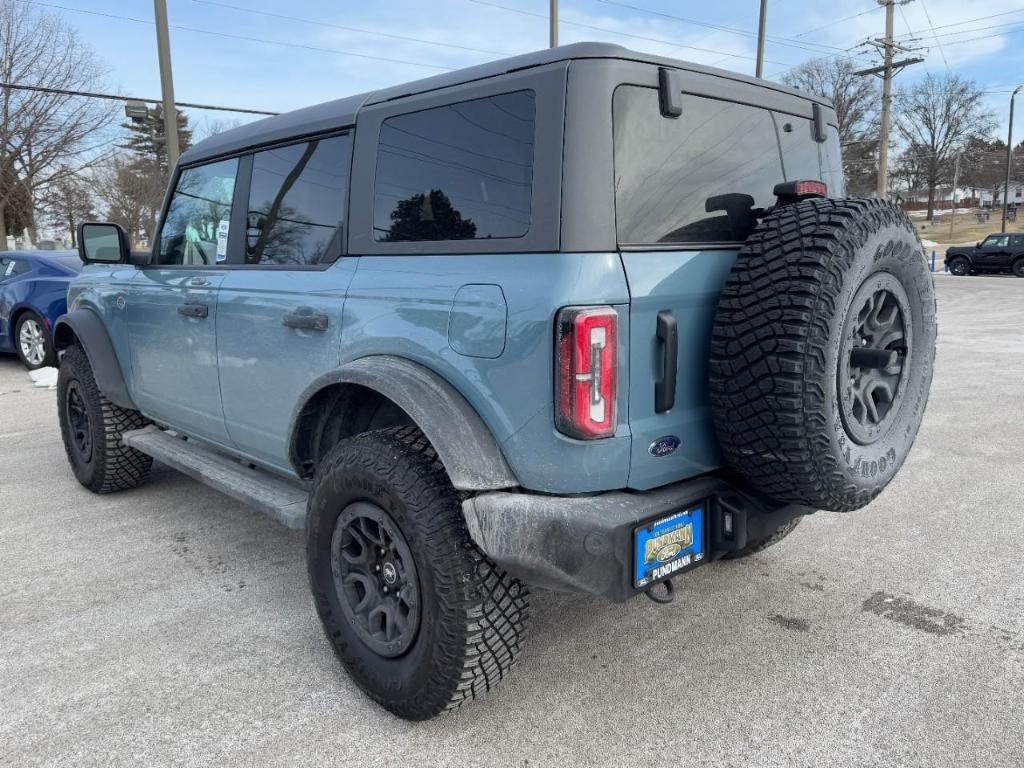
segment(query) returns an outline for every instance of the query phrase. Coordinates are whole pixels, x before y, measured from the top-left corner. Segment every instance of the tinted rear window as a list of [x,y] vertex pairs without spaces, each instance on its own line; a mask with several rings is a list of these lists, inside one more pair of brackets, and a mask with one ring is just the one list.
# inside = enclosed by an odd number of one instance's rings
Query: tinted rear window
[[377,241],[423,241],[521,237],[529,231],[531,210],[535,122],[535,92],[521,91],[434,108],[389,118],[381,125],[374,194],[374,236]]
[[352,137],[341,135],[257,152],[254,156],[246,225],[245,262],[251,264],[288,265],[306,265],[333,260],[341,255],[341,239],[347,196]]
[[681,117],[674,119],[661,117],[657,90],[635,86],[621,86],[616,90],[613,102],[615,162],[616,214],[619,242],[627,244],[656,244],[734,242],[745,240],[757,222],[751,209],[774,204],[773,186],[785,179],[772,115],[769,111],[745,105],[683,94]]

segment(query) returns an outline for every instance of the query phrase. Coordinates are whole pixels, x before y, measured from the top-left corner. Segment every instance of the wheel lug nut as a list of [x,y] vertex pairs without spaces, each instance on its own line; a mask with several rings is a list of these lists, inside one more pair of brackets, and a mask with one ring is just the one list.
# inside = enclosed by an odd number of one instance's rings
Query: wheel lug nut
[[384,594],[388,594],[389,592],[389,588],[386,586],[383,587],[383,592]]
[[375,572],[379,572],[378,573],[381,571],[381,567],[378,563],[376,566],[375,564]]

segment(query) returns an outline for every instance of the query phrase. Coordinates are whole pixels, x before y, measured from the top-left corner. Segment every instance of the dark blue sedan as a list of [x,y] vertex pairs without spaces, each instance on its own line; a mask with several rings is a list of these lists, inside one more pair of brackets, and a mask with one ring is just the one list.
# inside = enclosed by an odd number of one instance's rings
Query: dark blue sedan
[[30,370],[57,364],[52,339],[52,327],[57,318],[65,313],[68,284],[83,267],[76,251],[0,251],[0,352],[15,352]]

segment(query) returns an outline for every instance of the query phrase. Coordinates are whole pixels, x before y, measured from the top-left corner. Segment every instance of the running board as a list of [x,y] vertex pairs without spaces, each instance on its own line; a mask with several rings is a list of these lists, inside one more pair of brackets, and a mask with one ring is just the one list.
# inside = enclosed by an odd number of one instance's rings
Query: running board
[[293,529],[304,529],[308,494],[301,486],[262,470],[256,469],[204,446],[197,441],[187,440],[152,425],[142,429],[125,432],[122,437],[124,444],[150,456],[164,464],[189,476],[270,516],[287,527]]

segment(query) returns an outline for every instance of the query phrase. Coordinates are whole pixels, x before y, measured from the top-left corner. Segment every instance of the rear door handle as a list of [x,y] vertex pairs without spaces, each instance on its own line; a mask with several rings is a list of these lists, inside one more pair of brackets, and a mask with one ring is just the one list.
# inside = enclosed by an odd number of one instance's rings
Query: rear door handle
[[282,317],[282,323],[284,326],[297,329],[319,331],[326,331],[328,327],[328,315],[320,313],[314,313],[310,310],[305,310],[301,308],[299,310],[285,313]]
[[181,305],[177,308],[177,312],[182,315],[188,317],[203,319],[207,318],[209,313],[208,306],[204,304],[199,304],[187,303]]
[[678,340],[677,321],[670,311],[665,310],[658,312],[656,330],[657,338],[661,341],[662,351],[663,374],[662,379],[655,384],[655,412],[660,413],[665,412],[674,407],[677,375],[678,357]]

